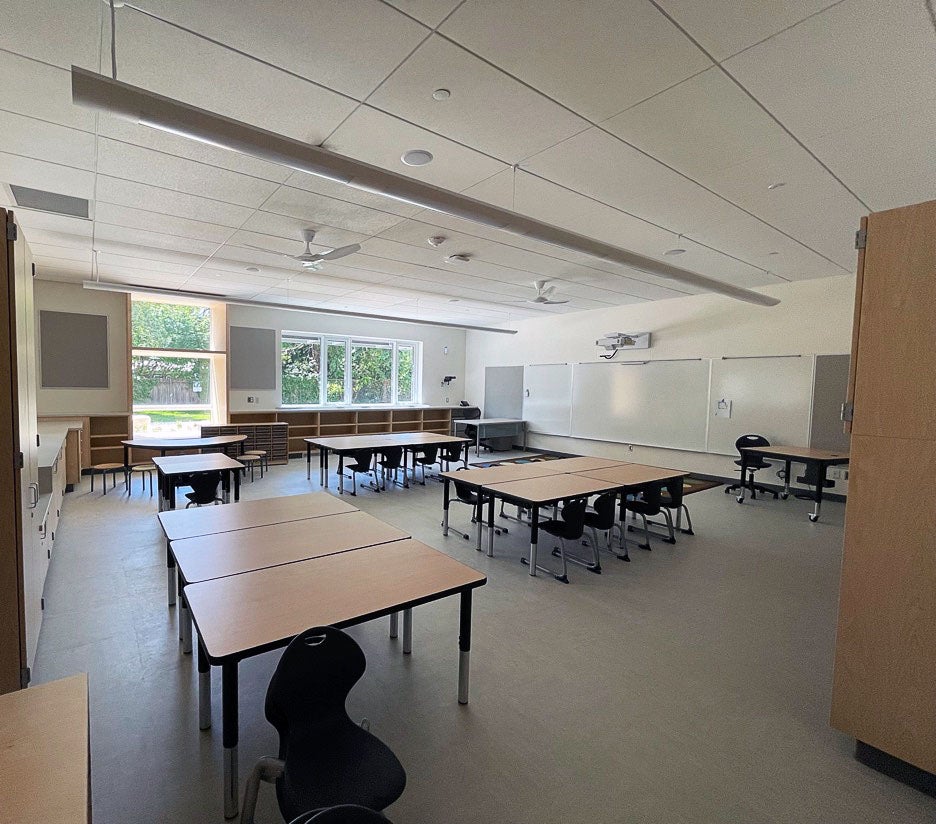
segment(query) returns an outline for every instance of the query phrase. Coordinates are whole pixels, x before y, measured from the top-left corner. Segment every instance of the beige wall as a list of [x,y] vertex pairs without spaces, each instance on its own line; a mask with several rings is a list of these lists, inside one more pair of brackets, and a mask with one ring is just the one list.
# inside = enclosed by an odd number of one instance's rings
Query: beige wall
[[[484,369],[488,366],[597,361],[595,340],[605,332],[652,332],[652,347],[649,352],[651,359],[791,354],[837,354],[850,352],[855,279],[851,275],[769,287],[759,290],[780,298],[781,303],[773,307],[761,307],[714,295],[703,295],[569,314],[517,323],[518,334],[511,338],[479,332],[468,332],[467,347],[468,398],[483,407]],[[528,445],[545,449],[582,454],[597,454],[728,477],[738,471],[731,458],[713,454],[618,444],[556,436],[532,435]],[[844,491],[845,484],[840,482],[834,491]]]
[[[299,312],[295,311],[229,305],[227,311],[228,325],[270,329],[277,330],[277,346],[283,332],[327,333],[377,338],[381,337],[422,342],[422,403],[430,405],[456,405],[465,395],[465,331],[459,329]],[[280,372],[276,368],[276,389],[267,391],[231,390],[229,394],[230,412],[256,411],[275,409],[280,405]],[[441,379],[447,375],[456,375],[456,380],[447,390],[441,387]],[[258,404],[246,404],[247,396],[258,396]]]
[[[125,294],[86,290],[78,284],[37,279],[34,284],[37,330],[39,321],[38,311],[44,310],[107,315],[108,321],[109,388],[103,389],[46,389],[40,385],[37,390],[37,410],[39,415],[84,415],[128,412],[128,378],[127,308],[129,296]],[[75,357],[82,357],[81,341],[75,341]],[[41,358],[41,348],[37,339],[37,345]]]

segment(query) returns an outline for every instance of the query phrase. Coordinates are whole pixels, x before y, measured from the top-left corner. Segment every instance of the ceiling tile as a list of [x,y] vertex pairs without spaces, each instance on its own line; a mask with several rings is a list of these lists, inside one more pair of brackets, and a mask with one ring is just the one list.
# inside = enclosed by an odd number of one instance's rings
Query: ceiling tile
[[[505,164],[392,116],[367,107],[360,107],[329,139],[325,148],[449,190],[460,191],[503,170]],[[400,158],[409,149],[425,149],[434,156],[432,162],[424,166],[415,167],[404,164]]]
[[16,78],[16,82],[0,83],[0,109],[10,111],[92,133],[94,129],[94,114],[88,110],[73,105],[71,98],[71,84],[69,71],[12,54],[0,50],[0,76]]
[[461,0],[387,0],[388,3],[430,27],[436,27],[458,6]]
[[933,58],[933,29],[923,3],[913,0],[853,0],[839,4],[793,28],[728,60],[724,65],[792,132],[808,143],[815,136],[844,129],[859,112],[867,119],[904,106],[923,96],[931,99],[936,82],[936,62]]
[[76,197],[92,200],[94,192],[94,176],[92,172],[53,163],[0,152],[0,182],[19,185]]
[[[127,8],[120,16],[118,27],[118,76],[121,80],[211,111],[302,141],[318,143],[354,109],[354,101],[141,14]],[[268,27],[275,5],[263,4],[265,21],[250,33],[252,40]],[[219,17],[236,17],[236,9],[257,4],[226,4]],[[203,7],[212,3],[186,4],[172,3],[177,6]]]
[[578,113],[593,120],[605,119],[712,65],[710,60],[647,0],[580,0],[571,6],[566,0],[516,0],[507,4],[499,0],[467,0],[441,28],[441,32]]
[[[441,37],[432,36],[374,93],[369,102],[374,105],[509,163],[517,162],[586,128],[587,123],[546,98]],[[444,101],[435,101],[431,92],[440,86],[450,89],[453,97]]]
[[711,68],[600,124],[629,143],[694,179],[711,170],[738,163],[783,148],[790,137],[742,90],[718,68]]
[[0,132],[3,136],[3,149],[10,154],[45,160],[50,160],[69,167],[93,171],[95,155],[95,137],[91,134],[22,115],[0,111]]
[[99,61],[101,21],[106,9],[102,3],[83,0],[7,0],[3,7],[3,24],[0,28],[0,49],[27,56],[46,63],[66,68],[76,65],[97,71]]
[[425,35],[425,28],[377,0],[345,0],[335,3],[311,3],[304,0],[283,0],[277,3],[232,3],[227,0],[203,0],[197,3],[180,3],[175,0],[147,0],[147,10],[321,84],[361,99],[401,62]]
[[172,190],[121,179],[101,174],[98,178],[97,189],[97,201],[136,208],[143,206],[149,211],[236,228],[243,224],[251,215],[253,210],[249,208]]
[[196,162],[108,139],[100,138],[98,169],[99,174],[121,178],[242,206],[257,208],[276,191],[278,185],[273,182],[207,166]]
[[66,237],[73,236],[79,238],[90,239],[92,231],[92,221],[89,220],[43,212],[28,210],[16,211],[17,221],[28,231],[28,240],[40,233],[52,233]]
[[246,243],[278,251],[284,254],[300,254],[303,250],[302,231],[308,228],[316,229],[317,252],[364,241],[369,235],[328,226],[318,226],[305,220],[264,211],[258,211],[245,222],[242,230],[234,236],[233,242],[240,244]]
[[328,197],[398,215],[405,216],[412,216],[422,211],[421,207],[415,206],[376,194],[372,194],[331,180],[297,171],[290,176],[286,182],[290,187],[304,190]]
[[661,6],[701,44],[717,60],[721,60],[777,33],[784,29],[825,8],[835,4],[834,0],[744,0],[658,0]]
[[317,229],[324,226],[330,226],[366,235],[377,234],[403,219],[397,215],[322,196],[312,192],[283,186],[264,204],[263,211],[294,217],[307,221],[307,226]]
[[217,247],[216,243],[180,237],[179,236],[134,228],[97,223],[95,227],[95,247],[98,248],[100,242],[109,241],[148,248],[152,250],[167,250],[175,252],[183,252],[195,255],[204,256],[210,255]]
[[232,233],[231,228],[185,218],[105,203],[98,203],[95,209],[95,220],[98,226],[108,224],[128,228],[174,235],[185,238],[211,242],[217,245],[226,241]]

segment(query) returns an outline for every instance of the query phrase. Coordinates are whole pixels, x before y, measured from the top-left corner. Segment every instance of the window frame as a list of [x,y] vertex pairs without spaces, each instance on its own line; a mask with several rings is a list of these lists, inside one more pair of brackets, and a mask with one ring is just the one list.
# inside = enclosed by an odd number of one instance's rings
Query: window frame
[[[280,338],[280,407],[292,409],[311,407],[329,407],[375,408],[395,406],[417,406],[421,404],[422,390],[421,379],[422,353],[422,342],[416,340],[309,332],[296,332],[282,331]],[[319,340],[321,355],[320,362],[319,403],[289,404],[282,402],[282,345],[291,341],[302,343]],[[388,346],[391,351],[391,401],[384,403],[356,403],[352,401],[352,348],[355,343],[365,346],[371,345]],[[329,350],[330,346],[342,346],[344,350],[343,361],[343,394],[340,400],[328,400],[328,376]],[[413,349],[412,400],[399,401],[399,350],[401,346]]]

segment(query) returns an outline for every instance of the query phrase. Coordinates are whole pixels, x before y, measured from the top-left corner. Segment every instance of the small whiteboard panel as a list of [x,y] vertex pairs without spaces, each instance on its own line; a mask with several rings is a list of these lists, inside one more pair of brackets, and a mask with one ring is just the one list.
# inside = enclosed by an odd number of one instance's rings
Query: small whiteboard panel
[[641,364],[611,363],[584,363],[575,365],[573,390],[572,436],[584,438],[697,451],[705,451],[708,398],[709,360],[704,360],[650,362]]
[[572,366],[567,364],[525,366],[523,375],[524,389],[522,416],[527,423],[527,432],[568,436],[570,432],[572,393]]
[[711,416],[709,424],[708,452],[736,456],[735,440],[743,434],[757,434],[766,437],[773,445],[809,446],[814,357],[810,356],[799,357],[762,357],[716,360],[712,361],[712,400],[725,399],[731,401],[732,413],[730,418]]
[[483,418],[511,418],[518,419],[522,417],[523,390],[523,366],[507,366],[505,367],[486,367],[485,372],[485,388]]

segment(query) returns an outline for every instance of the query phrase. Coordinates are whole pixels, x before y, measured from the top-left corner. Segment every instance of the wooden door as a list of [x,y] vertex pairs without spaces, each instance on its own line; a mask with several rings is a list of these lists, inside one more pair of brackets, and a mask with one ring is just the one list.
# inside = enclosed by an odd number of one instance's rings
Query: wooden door
[[936,622],[936,510],[928,493],[936,474],[936,370],[933,365],[936,344],[936,201],[870,215],[867,222],[867,243],[859,289],[858,333],[854,342],[854,414],[831,722],[860,741],[936,774],[936,648],[931,635]]
[[0,256],[0,523],[5,525],[0,531],[0,694],[23,687],[26,660],[23,576],[23,490],[21,482],[20,455],[19,375],[16,345],[17,323],[15,247],[11,234],[15,225],[12,214],[0,208],[0,228],[3,232],[3,252]]

